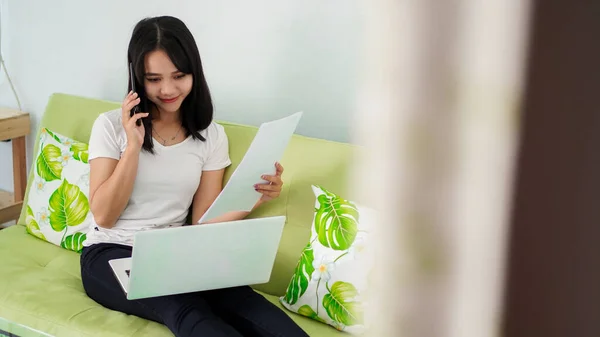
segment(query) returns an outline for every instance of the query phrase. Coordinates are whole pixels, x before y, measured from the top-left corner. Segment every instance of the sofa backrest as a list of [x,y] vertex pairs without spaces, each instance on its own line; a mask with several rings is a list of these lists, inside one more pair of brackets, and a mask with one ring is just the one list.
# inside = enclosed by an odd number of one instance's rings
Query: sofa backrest
[[[251,218],[278,215],[287,215],[287,220],[270,282],[266,284],[256,285],[255,288],[273,295],[280,295],[284,293],[302,250],[309,240],[315,201],[311,187],[312,184],[320,185],[333,192],[343,195],[350,193],[348,186],[351,164],[357,148],[353,145],[294,135],[281,161],[285,169],[283,174],[284,186],[281,196],[277,199],[262,206],[250,215]],[[120,103],[87,98],[64,94],[54,94],[50,98],[36,134],[34,149],[38,149],[39,130],[44,127],[84,143],[88,142],[93,122],[99,114],[119,107]],[[258,129],[257,127],[219,121],[224,127],[229,139],[230,155],[233,164],[226,170],[225,179],[229,178],[243,157]],[[34,165],[29,172],[26,197],[32,184]],[[25,206],[18,221],[18,225],[25,225]],[[33,153],[33,158],[37,158],[37,153]]]

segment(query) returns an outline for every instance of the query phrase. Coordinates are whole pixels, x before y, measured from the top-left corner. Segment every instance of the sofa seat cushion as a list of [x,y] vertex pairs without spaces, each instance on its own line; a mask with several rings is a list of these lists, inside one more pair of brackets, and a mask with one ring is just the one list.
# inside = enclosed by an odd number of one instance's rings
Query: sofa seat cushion
[[[24,226],[16,225],[0,231],[0,317],[55,336],[173,336],[164,325],[104,308],[91,299],[85,294],[81,281],[79,266],[79,254],[66,250],[27,234]],[[287,313],[311,336],[339,336],[343,334],[332,328],[295,314]],[[275,296],[265,295],[265,297],[282,308]]]

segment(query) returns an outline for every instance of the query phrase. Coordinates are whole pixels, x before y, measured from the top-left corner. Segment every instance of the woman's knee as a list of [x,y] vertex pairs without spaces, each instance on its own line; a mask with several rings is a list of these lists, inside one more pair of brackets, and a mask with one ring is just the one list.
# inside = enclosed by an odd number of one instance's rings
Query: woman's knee
[[235,330],[214,313],[206,302],[192,294],[186,294],[185,296],[177,295],[144,300],[144,304],[154,307],[164,323],[176,336],[197,336],[201,335],[212,336],[240,336]]

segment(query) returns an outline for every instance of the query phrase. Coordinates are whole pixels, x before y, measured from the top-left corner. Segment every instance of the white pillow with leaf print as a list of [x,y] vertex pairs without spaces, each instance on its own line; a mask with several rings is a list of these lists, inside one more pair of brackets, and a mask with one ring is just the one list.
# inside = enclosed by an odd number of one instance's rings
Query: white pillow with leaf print
[[373,263],[372,249],[369,249],[368,244],[371,228],[375,225],[375,214],[372,210],[359,206],[317,186],[312,186],[316,198],[311,239],[303,251],[285,295],[280,298],[282,305],[292,311],[330,325],[341,331],[357,334],[363,334],[367,326],[364,315],[370,274]]
[[34,160],[34,180],[28,194],[26,225],[29,233],[41,239],[67,249],[79,252],[82,248],[82,243],[85,239],[85,233],[90,225],[91,217],[88,200],[89,190],[89,180],[88,145],[42,128],[40,135],[38,155]]

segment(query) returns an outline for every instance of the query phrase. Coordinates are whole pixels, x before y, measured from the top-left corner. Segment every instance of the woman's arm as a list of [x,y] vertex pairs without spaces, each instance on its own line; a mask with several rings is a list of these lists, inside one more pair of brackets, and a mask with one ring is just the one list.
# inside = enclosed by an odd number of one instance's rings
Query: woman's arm
[[132,192],[137,172],[139,159],[139,150],[131,149],[127,149],[119,161],[111,158],[97,158],[90,161],[90,208],[96,222],[100,226],[104,228],[112,228],[125,208]]

